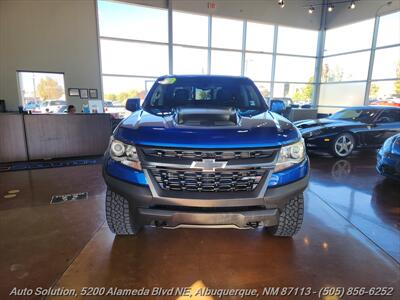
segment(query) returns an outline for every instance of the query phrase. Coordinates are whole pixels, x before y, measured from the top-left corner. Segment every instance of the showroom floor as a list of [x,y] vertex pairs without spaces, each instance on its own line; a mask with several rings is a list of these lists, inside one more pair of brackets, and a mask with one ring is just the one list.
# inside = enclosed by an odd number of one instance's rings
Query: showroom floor
[[[306,192],[305,218],[302,229],[293,239],[271,237],[261,230],[205,229],[186,229],[172,230],[147,228],[136,237],[123,237],[115,239],[104,222],[104,199],[105,187],[101,175],[101,165],[96,165],[0,173],[0,299],[6,299],[9,292],[13,287],[30,288],[55,286],[79,289],[86,286],[99,286],[127,288],[160,286],[165,287],[205,286],[212,288],[262,288],[266,286],[310,286],[315,289],[327,286],[399,286],[400,242],[400,186],[376,174],[374,167],[374,153],[367,152],[346,160],[338,160],[326,157],[311,156],[312,173],[310,185]],[[88,192],[89,199],[49,205],[51,195]],[[2,198],[10,190],[20,190],[15,198]]]

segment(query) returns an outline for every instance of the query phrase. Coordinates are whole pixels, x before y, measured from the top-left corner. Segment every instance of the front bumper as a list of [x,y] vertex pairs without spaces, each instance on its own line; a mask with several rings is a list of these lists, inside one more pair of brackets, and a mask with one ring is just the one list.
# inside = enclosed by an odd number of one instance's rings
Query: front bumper
[[376,168],[379,173],[384,176],[398,180],[400,180],[400,156],[390,153],[384,153],[380,151],[377,156],[377,163]]
[[279,214],[289,200],[300,193],[307,187],[309,179],[308,167],[307,172],[304,177],[299,180],[282,186],[267,188],[263,197],[253,198],[226,198],[216,195],[212,198],[202,199],[194,199],[190,197],[185,198],[185,193],[181,193],[180,198],[157,197],[153,197],[150,188],[148,186],[132,184],[109,175],[104,170],[103,175],[107,185],[110,189],[126,198],[129,203],[131,211],[135,213],[135,218],[139,226],[146,225],[151,225],[167,227],[194,226],[217,226],[247,228],[251,226],[250,224],[257,224],[265,226],[273,226],[278,224]]

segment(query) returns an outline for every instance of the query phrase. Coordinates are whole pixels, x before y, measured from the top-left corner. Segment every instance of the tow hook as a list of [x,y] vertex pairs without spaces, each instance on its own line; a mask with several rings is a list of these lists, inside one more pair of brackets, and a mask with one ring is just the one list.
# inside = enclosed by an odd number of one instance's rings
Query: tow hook
[[167,225],[168,224],[164,221],[160,221],[156,220],[155,222],[154,220],[154,225],[157,227],[163,227]]
[[248,222],[247,225],[252,228],[255,229],[259,227],[260,222],[256,221],[258,222]]

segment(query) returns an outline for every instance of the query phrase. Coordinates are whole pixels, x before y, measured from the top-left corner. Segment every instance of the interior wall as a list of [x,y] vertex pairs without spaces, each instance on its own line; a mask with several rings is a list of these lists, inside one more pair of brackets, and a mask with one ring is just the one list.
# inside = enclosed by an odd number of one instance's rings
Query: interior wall
[[[356,9],[348,9],[349,4],[345,3],[337,4],[333,12],[327,13],[326,22],[326,28],[328,29],[345,25],[368,19],[373,18],[377,15],[383,15],[392,12],[400,10],[400,0],[362,0],[356,2]],[[386,4],[391,1],[390,5]]]
[[7,110],[16,110],[20,102],[16,77],[16,70],[59,72],[64,72],[66,95],[68,103],[75,105],[79,112],[83,103],[87,103],[87,100],[82,100],[77,97],[68,97],[68,88],[89,88],[98,90],[98,95],[101,95],[101,84],[96,22],[95,0],[81,0],[77,1],[65,0],[20,0],[16,1],[0,1],[0,99],[5,99]]

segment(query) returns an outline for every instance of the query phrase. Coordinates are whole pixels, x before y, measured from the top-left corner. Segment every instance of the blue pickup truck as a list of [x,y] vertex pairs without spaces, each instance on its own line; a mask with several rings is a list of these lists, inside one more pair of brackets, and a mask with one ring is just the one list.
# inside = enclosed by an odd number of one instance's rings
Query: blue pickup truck
[[274,236],[292,236],[300,229],[303,217],[304,203],[303,192],[309,182],[309,163],[301,133],[288,120],[271,111],[254,83],[245,77],[187,75],[183,76],[164,76],[157,79],[141,106],[139,99],[129,99],[125,107],[133,113],[115,129],[105,156],[103,175],[107,185],[106,204],[106,217],[110,230],[117,235],[135,234],[145,225],[170,228],[189,227],[219,227],[252,228],[265,227]]

